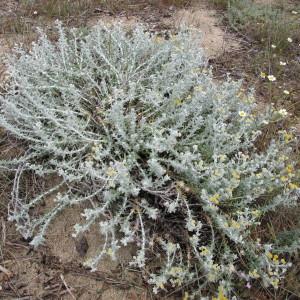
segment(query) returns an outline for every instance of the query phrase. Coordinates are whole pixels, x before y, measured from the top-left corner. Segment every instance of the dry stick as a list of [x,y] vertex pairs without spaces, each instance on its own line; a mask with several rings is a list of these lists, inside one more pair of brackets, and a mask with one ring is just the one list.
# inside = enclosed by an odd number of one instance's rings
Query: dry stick
[[2,244],[5,245],[6,241],[6,225],[3,217],[1,217],[2,233]]
[[65,280],[63,275],[61,274],[60,273],[60,277],[63,283],[66,288],[66,289],[70,295],[74,300],[76,300],[76,298],[73,293],[72,293]]
[[11,271],[10,271],[4,267],[0,265],[0,271],[6,274],[9,278],[13,275]]
[[17,298],[18,300],[21,296],[19,293],[17,288],[10,282],[8,282],[8,284],[10,288],[15,294],[18,298]]
[[4,251],[5,250],[3,250],[5,246],[6,240],[6,227],[5,222],[3,217],[1,217],[1,221],[2,233],[2,239],[0,245],[0,252],[1,258],[3,261]]
[[6,241],[5,244],[9,246],[14,246],[12,247],[27,249],[27,251],[30,247],[26,245],[19,243],[12,242],[8,241]]

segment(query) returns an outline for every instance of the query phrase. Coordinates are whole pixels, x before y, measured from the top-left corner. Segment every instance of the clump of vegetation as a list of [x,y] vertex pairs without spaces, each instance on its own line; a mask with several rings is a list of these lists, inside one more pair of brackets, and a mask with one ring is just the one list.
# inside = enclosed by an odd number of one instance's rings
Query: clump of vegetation
[[67,0],[28,0],[21,3],[22,7],[21,7],[26,15],[31,15],[36,17],[41,16],[60,18],[83,17],[86,13],[91,11],[101,4],[102,0],[75,0],[71,1]]
[[230,24],[238,31],[245,31],[249,37],[254,39],[265,45],[269,41],[275,44],[283,51],[289,48],[290,44],[287,38],[292,38],[296,39],[300,28],[299,23],[294,21],[291,15],[293,11],[289,8],[268,4],[259,4],[252,1],[238,0],[228,1],[227,13],[227,17]]
[[[1,161],[0,165],[6,170],[16,172],[9,212],[10,220],[16,222],[18,229],[25,238],[32,238],[31,243],[35,247],[44,242],[47,229],[58,214],[67,212],[66,207],[86,205],[82,213],[87,221],[74,227],[74,236],[84,233],[95,223],[99,225],[99,233],[106,238],[97,256],[89,259],[85,264],[95,270],[102,257],[116,258],[118,249],[132,243],[137,249],[131,264],[142,269],[146,267],[155,292],[191,286],[190,298],[218,294],[218,300],[233,296],[237,283],[249,286],[259,280],[267,287],[278,288],[290,264],[287,253],[281,252],[284,245],[276,245],[267,240],[258,240],[254,233],[260,225],[263,217],[281,208],[297,205],[299,173],[290,157],[295,138],[292,131],[282,131],[262,150],[256,149],[256,143],[265,127],[286,117],[288,113],[283,109],[277,111],[270,107],[263,113],[256,113],[253,92],[246,93],[241,90],[241,82],[214,82],[202,52],[195,43],[192,35],[184,31],[166,41],[149,33],[142,26],[128,32],[118,27],[96,27],[87,35],[75,30],[68,34],[58,25],[59,37],[57,43],[50,42],[44,34],[29,52],[19,48],[9,63],[11,86],[5,94],[0,96],[1,106],[0,125],[12,135],[25,142],[27,148],[23,155],[9,161]],[[19,193],[22,176],[32,172],[45,179],[56,174],[61,182],[35,197],[27,198]],[[286,251],[294,251],[300,245],[298,240],[285,247]],[[39,208],[44,200],[49,201],[46,211]]]
[[75,18],[77,25],[82,24],[88,15],[93,13],[96,8],[101,4],[101,0],[75,0],[71,1],[67,0],[24,0],[19,2],[17,7],[12,11],[10,15],[1,17],[0,22],[0,34],[19,34],[26,35],[35,31],[36,26],[46,27],[51,19],[58,18],[65,21],[67,23],[74,22]]
[[244,50],[237,55],[228,54],[219,59],[226,68],[231,71],[235,69],[239,69],[239,73],[243,73],[247,79],[248,83],[256,85],[256,90],[261,102],[269,103],[273,103],[277,109],[284,108],[290,113],[290,117],[280,124],[276,124],[268,131],[268,135],[271,136],[280,129],[287,128],[291,126],[298,126],[300,108],[299,103],[298,83],[300,66],[298,58],[300,54],[299,40],[300,22],[299,24],[300,8],[298,4],[293,2],[286,3],[286,1],[269,1],[268,3],[261,1],[229,0],[213,0],[214,6],[223,9],[224,17],[224,22],[235,32],[239,34],[245,45]]

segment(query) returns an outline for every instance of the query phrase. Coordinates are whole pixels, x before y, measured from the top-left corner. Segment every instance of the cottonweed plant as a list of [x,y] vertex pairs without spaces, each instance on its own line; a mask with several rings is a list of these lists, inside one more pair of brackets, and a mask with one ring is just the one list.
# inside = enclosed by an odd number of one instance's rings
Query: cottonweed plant
[[[249,286],[256,280],[276,289],[290,264],[286,256],[267,240],[258,240],[255,233],[265,215],[281,207],[297,205],[298,188],[295,164],[290,158],[295,139],[293,132],[283,131],[263,150],[256,149],[256,143],[265,127],[286,117],[286,111],[269,108],[264,113],[257,113],[252,92],[244,92],[239,81],[214,82],[207,66],[205,57],[194,41],[195,34],[184,30],[166,40],[150,34],[141,26],[126,32],[119,25],[108,28],[99,25],[86,34],[74,29],[67,33],[58,25],[59,39],[52,43],[43,32],[30,52],[17,48],[14,56],[9,59],[10,88],[1,98],[1,109],[0,123],[9,133],[25,143],[27,148],[22,157],[0,162],[3,169],[16,172],[9,211],[9,219],[16,222],[18,229],[25,238],[30,238],[33,246],[43,244],[46,231],[58,214],[67,213],[66,208],[80,205],[85,222],[75,225],[74,236],[85,233],[96,223],[104,241],[98,254],[87,261],[86,265],[94,271],[102,258],[116,258],[118,249],[129,244],[135,244],[136,253],[130,265],[144,269],[155,293],[193,285],[193,292],[187,295],[196,298],[214,295],[225,300],[233,295],[235,283],[243,282]],[[60,182],[34,197],[22,197],[19,191],[23,174],[32,173],[46,180],[50,176],[56,175]],[[43,201],[50,198],[52,202],[43,209],[38,209]]]

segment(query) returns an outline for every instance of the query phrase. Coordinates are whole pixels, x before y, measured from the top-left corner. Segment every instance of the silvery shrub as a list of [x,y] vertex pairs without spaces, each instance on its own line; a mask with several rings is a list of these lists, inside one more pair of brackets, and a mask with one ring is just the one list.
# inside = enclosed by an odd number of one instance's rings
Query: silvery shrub
[[[85,222],[74,227],[74,237],[83,234],[96,223],[105,242],[99,244],[100,252],[85,263],[95,271],[100,260],[107,257],[116,258],[118,249],[133,244],[137,252],[130,263],[135,267],[151,269],[148,279],[156,292],[194,285],[191,297],[204,297],[219,292],[219,297],[232,297],[236,281],[249,285],[256,280],[277,289],[290,263],[286,261],[285,250],[266,240],[260,240],[255,233],[261,227],[264,216],[279,209],[296,205],[299,195],[298,174],[291,156],[296,139],[291,131],[282,131],[262,149],[258,149],[257,142],[266,127],[286,117],[286,111],[268,107],[263,112],[256,109],[253,91],[244,91],[241,83],[228,79],[223,82],[214,80],[202,50],[195,41],[195,33],[184,30],[165,39],[139,26],[131,30],[125,30],[120,26],[96,26],[87,33],[76,29],[67,32],[58,24],[58,41],[52,42],[41,30],[39,39],[28,52],[19,46],[9,60],[10,88],[0,96],[1,107],[0,124],[11,136],[22,142],[26,149],[21,156],[0,162],[3,172],[11,171],[16,173],[9,208],[9,219],[15,222],[18,230],[35,247],[44,242],[46,231],[58,214],[66,214],[69,207],[85,207],[82,212]],[[57,179],[51,188],[29,198],[20,194],[22,177],[32,173],[45,180],[54,175]],[[47,210],[34,211],[51,195],[55,195]],[[158,261],[152,269],[147,264],[154,261]],[[297,249],[299,242],[294,240],[293,249]]]

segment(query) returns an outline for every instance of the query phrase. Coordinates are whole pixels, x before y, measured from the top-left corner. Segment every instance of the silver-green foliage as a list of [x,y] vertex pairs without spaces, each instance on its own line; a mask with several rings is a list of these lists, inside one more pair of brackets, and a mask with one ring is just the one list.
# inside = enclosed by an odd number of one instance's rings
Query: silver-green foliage
[[[96,268],[101,258],[108,255],[114,258],[118,249],[132,242],[137,248],[132,264],[143,268],[152,254],[151,248],[166,254],[160,258],[161,268],[149,276],[155,290],[197,282],[200,295],[208,283],[219,285],[228,294],[232,288],[232,282],[239,280],[248,282],[260,278],[266,286],[272,285],[276,288],[288,265],[282,258],[275,256],[274,245],[255,240],[252,235],[264,214],[279,207],[296,205],[298,190],[293,163],[287,162],[294,136],[285,131],[263,151],[256,150],[255,142],[261,133],[262,127],[286,114],[284,110],[277,112],[270,109],[262,115],[256,114],[253,96],[242,91],[240,82],[214,82],[202,52],[193,40],[194,35],[183,31],[167,40],[152,35],[139,27],[127,33],[119,27],[108,28],[97,27],[87,34],[81,34],[77,29],[68,34],[58,25],[59,37],[57,43],[52,43],[43,33],[30,52],[18,48],[10,61],[11,89],[1,97],[0,125],[17,138],[26,142],[27,149],[22,157],[0,163],[4,168],[16,171],[9,215],[25,238],[34,237],[31,244],[37,246],[43,242],[46,230],[56,216],[67,207],[86,204],[86,208],[83,212],[86,222],[75,226],[75,236],[84,232],[97,222],[105,240],[102,251],[87,262],[92,269]],[[56,174],[61,182],[34,198],[24,199],[18,194],[20,179],[23,172],[32,172],[43,178]],[[39,215],[30,212],[53,192],[56,196],[49,210]]]

